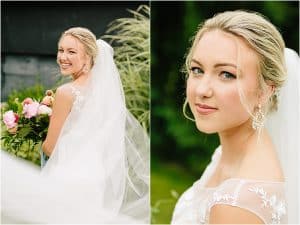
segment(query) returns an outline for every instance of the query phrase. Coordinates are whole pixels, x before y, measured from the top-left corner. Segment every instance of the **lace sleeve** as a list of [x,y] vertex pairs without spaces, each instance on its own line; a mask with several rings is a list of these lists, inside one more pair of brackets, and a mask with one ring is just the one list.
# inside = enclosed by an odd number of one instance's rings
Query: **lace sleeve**
[[209,206],[209,211],[214,205],[219,204],[224,204],[239,207],[249,211],[255,214],[267,224],[274,224],[287,223],[287,215],[285,198],[284,193],[284,183],[278,182],[270,182],[254,181],[235,179],[229,179],[222,184],[213,194],[210,201]]
[[80,90],[72,85],[70,85],[72,95],[74,96],[73,106],[72,108],[77,111],[79,111],[81,107],[84,100],[84,97]]

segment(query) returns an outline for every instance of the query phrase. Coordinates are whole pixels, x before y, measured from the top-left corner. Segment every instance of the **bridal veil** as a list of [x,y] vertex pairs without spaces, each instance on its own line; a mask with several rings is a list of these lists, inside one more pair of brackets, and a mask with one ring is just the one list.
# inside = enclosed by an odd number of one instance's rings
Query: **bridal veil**
[[278,153],[284,172],[286,179],[286,189],[288,208],[288,217],[289,223],[300,223],[299,217],[300,213],[299,204],[300,198],[299,194],[300,194],[299,176],[300,170],[299,166],[300,158],[300,116],[300,64],[299,57],[296,52],[287,48],[285,50],[285,61],[287,69],[287,78],[286,82],[280,91],[278,110],[270,115],[267,124],[267,128],[277,149]]
[[127,109],[119,73],[113,58],[113,48],[103,40],[97,40],[98,54],[87,85],[82,94],[76,98],[71,111],[65,122],[53,152],[47,163],[40,174],[33,168],[29,168],[25,162],[20,162],[2,154],[2,210],[2,215],[22,222],[71,223],[149,223],[150,219],[149,184],[150,167],[149,150],[150,145],[148,135],[139,123]]

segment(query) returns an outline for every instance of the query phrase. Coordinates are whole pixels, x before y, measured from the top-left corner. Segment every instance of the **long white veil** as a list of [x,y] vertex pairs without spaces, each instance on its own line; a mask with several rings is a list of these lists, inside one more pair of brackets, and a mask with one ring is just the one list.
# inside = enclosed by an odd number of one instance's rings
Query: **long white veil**
[[[8,217],[18,216],[17,220],[24,222],[71,223],[148,223],[150,219],[149,184],[150,164],[149,153],[149,137],[139,123],[126,108],[124,95],[118,71],[113,58],[113,48],[103,40],[97,40],[99,53],[82,97],[84,100],[76,103],[65,122],[53,152],[47,163],[38,177],[33,171],[25,171],[21,162],[13,166],[5,161],[6,165],[5,169],[14,167],[12,171],[7,171],[4,182],[4,197],[2,214]],[[23,186],[21,191],[16,187],[19,182]]]
[[286,82],[280,91],[278,111],[270,115],[268,120],[266,126],[270,134],[277,149],[280,160],[285,174],[286,180],[287,188],[288,218],[289,223],[300,223],[299,217],[300,213],[299,204],[299,199],[300,187],[299,183],[300,177],[299,178],[300,168],[299,169],[300,161],[300,89],[300,64],[299,57],[296,52],[287,48],[285,50],[285,58],[287,69],[288,77]]

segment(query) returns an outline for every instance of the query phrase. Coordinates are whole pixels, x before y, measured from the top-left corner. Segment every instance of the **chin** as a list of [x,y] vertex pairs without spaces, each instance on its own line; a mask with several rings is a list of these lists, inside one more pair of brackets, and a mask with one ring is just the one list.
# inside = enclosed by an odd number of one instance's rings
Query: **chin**
[[217,133],[218,131],[215,126],[213,126],[210,124],[208,124],[202,121],[196,121],[196,126],[198,130],[204,133],[209,134]]
[[60,70],[60,73],[63,75],[70,75],[71,73],[71,72],[64,70]]

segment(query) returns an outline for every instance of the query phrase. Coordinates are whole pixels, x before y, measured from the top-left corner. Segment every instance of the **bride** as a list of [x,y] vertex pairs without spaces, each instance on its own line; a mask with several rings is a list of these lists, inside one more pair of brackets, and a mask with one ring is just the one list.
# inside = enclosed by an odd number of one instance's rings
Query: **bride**
[[138,122],[126,108],[123,90],[121,84],[119,74],[113,59],[113,50],[110,45],[102,40],[96,40],[95,35],[86,28],[75,27],[69,29],[62,34],[58,44],[57,62],[63,75],[72,75],[73,81],[62,86],[57,89],[53,111],[46,139],[42,145],[42,149],[49,158],[41,171],[24,161],[12,157],[3,151],[1,151],[2,170],[1,175],[1,208],[2,222],[26,223],[149,223],[149,140],[148,136]]
[[[187,83],[187,98],[184,108],[188,104],[194,117],[195,124],[200,131],[207,133],[218,133],[221,144],[214,152],[211,163],[207,167],[200,180],[196,181],[180,198],[177,203],[172,218],[172,224],[205,223],[264,223],[268,224],[279,223],[299,223],[298,216],[299,211],[298,200],[299,193],[297,180],[299,180],[297,167],[299,144],[297,140],[299,133],[299,58],[295,52],[285,48],[284,42],[280,34],[274,26],[258,13],[241,11],[230,11],[218,14],[204,22],[197,33],[186,59],[186,67],[188,72]],[[271,123],[265,129],[264,122],[268,114],[273,117]]]

